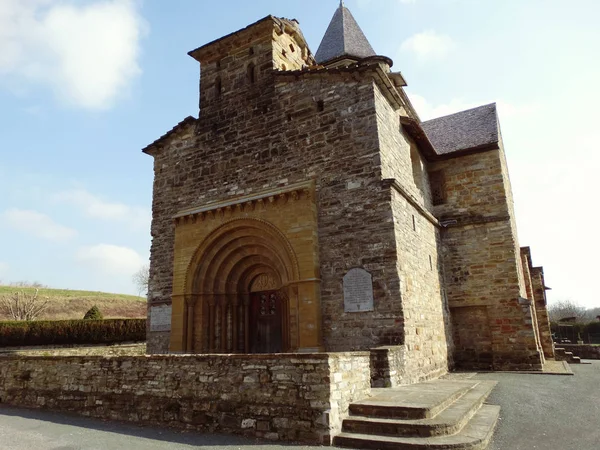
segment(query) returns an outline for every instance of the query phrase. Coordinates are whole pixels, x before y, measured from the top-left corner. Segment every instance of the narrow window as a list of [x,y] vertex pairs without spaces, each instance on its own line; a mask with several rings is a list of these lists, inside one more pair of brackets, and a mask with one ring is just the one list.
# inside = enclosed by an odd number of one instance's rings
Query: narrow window
[[317,100],[317,110],[320,112],[324,111],[324,102],[323,100],[319,100],[318,102]]
[[440,205],[446,203],[447,199],[446,190],[446,184],[445,175],[442,170],[437,170],[439,171],[434,171],[429,174],[429,178],[430,182],[431,190],[432,201],[433,205]]
[[433,271],[433,266],[432,257],[430,254],[429,257],[430,270]]
[[222,82],[220,77],[217,77],[215,81],[215,86],[216,98],[218,98],[221,96],[222,90]]
[[412,219],[413,231],[416,231],[416,219],[414,215],[412,215]]
[[287,68],[285,64],[282,64],[282,70],[285,71],[287,70]]
[[256,79],[255,67],[254,63],[250,63],[247,68],[247,77],[248,83],[252,84],[255,83]]
[[289,47],[291,51],[291,52],[295,52],[295,48],[293,44],[290,44]]
[[282,50],[282,55],[283,57],[287,57],[287,54],[285,50]]
[[249,49],[249,54],[250,56],[254,55],[254,49],[255,48],[251,47]]

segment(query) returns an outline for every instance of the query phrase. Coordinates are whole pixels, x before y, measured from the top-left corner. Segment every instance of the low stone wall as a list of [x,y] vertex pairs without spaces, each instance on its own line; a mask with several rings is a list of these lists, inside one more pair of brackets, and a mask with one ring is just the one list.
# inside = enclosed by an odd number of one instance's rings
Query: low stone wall
[[572,352],[574,356],[578,356],[582,359],[600,360],[600,346],[596,345],[584,344],[556,344],[556,347],[560,348],[564,348],[568,352]]
[[146,354],[146,343],[129,343],[131,344],[97,345],[45,346],[33,347],[20,347],[0,348],[0,354],[4,354],[28,356],[133,356],[137,355],[141,356]]
[[259,438],[330,445],[332,436],[339,432],[350,403],[370,395],[370,374],[369,353],[365,352],[327,354],[243,355],[181,355],[100,357],[88,356],[57,357],[8,355],[0,356],[0,402],[13,405],[67,411],[100,418],[150,424],[159,424],[196,430],[239,434]]

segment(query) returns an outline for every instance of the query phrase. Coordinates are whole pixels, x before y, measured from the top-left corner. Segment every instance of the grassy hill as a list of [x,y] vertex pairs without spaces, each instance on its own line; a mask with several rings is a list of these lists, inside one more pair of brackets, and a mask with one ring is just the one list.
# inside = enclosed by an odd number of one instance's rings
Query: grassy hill
[[[140,318],[146,316],[146,299],[138,296],[97,292],[55,289],[39,289],[38,296],[49,298],[49,305],[45,312],[38,318],[39,320],[82,319],[87,310],[95,304],[106,318]],[[26,288],[7,286],[0,286],[0,296],[10,295],[18,291],[29,293],[35,292],[35,288]],[[0,320],[7,320],[10,318],[0,313]]]

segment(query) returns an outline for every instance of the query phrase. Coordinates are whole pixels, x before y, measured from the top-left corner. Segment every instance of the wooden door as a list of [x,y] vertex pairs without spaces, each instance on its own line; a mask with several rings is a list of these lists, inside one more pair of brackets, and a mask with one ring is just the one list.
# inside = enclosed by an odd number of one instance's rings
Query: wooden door
[[283,350],[282,327],[282,297],[278,291],[265,291],[251,294],[250,335],[250,353],[281,353]]

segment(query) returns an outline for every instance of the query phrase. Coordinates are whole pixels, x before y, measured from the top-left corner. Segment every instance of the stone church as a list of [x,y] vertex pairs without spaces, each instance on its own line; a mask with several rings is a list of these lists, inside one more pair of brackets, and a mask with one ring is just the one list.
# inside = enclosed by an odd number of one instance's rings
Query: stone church
[[529,249],[519,247],[512,194],[495,103],[423,122],[404,91],[407,82],[389,58],[377,54],[344,4],[339,5],[316,53],[312,53],[296,21],[270,16],[189,52],[200,65],[200,110],[198,118],[188,117],[142,151],[154,158],[152,242],[148,311],[148,353],[285,353],[371,351],[374,370],[384,370],[398,383],[410,383],[439,376],[453,367],[479,369],[537,370],[553,353],[542,268],[533,266]]

